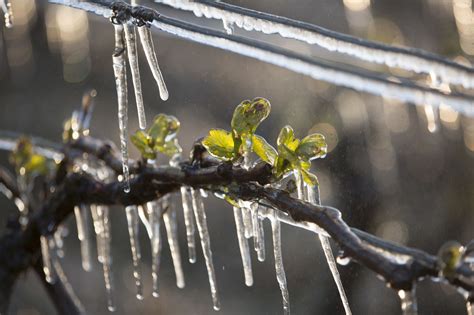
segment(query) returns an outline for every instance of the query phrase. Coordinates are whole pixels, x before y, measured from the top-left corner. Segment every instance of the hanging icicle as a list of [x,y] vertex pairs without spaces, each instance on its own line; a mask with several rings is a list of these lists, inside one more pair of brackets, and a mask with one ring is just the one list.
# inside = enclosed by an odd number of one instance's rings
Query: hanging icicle
[[67,235],[67,228],[62,225],[59,225],[56,231],[53,235],[54,240],[55,244],[55,254],[60,258],[64,258],[65,253],[64,252],[64,246],[63,237]]
[[208,231],[206,215],[202,198],[200,191],[195,189],[191,189],[192,199],[194,211],[202,248],[206,264],[213,304],[214,310],[220,310],[220,303],[217,286],[214,267],[212,257],[212,252],[211,248],[209,232]]
[[102,221],[102,233],[103,255],[103,263],[102,261],[105,287],[106,287],[107,297],[108,310],[112,312],[116,310],[116,307],[114,294],[115,288],[113,279],[112,274],[112,268],[111,245],[111,235],[110,222],[109,207],[105,206],[97,206],[97,210]]
[[115,36],[115,49],[113,55],[112,55],[118,102],[118,115],[120,135],[120,141],[122,160],[124,190],[127,194],[130,190],[128,158],[128,132],[127,128],[128,120],[128,101],[126,63],[126,49],[124,39],[124,27],[120,24],[114,24]]
[[181,194],[183,211],[186,230],[187,241],[188,247],[188,255],[190,263],[195,263],[196,261],[195,228],[193,215],[192,211],[192,200],[190,188],[183,186],[181,186],[180,190]]
[[403,314],[404,315],[417,315],[418,311],[417,312],[417,308],[416,291],[414,286],[411,291],[407,291],[403,290],[398,291],[398,294],[401,300],[401,307]]
[[251,211],[252,222],[254,242],[254,250],[257,252],[258,258],[261,262],[265,260],[265,254],[264,233],[261,219],[259,217],[259,206],[257,202],[253,202],[250,207]]
[[474,315],[474,302],[469,301],[468,300],[466,304],[467,310],[467,315]]
[[98,261],[102,264],[104,280],[106,290],[108,309],[110,312],[115,311],[116,307],[114,295],[114,283],[112,275],[112,265],[111,250],[110,246],[111,240],[109,208],[107,206],[91,205],[90,208],[93,220],[94,231],[96,235],[97,243]]
[[185,286],[184,273],[182,267],[180,251],[178,239],[177,220],[176,211],[173,202],[170,201],[170,196],[168,195],[163,197],[161,201],[163,205],[164,212],[163,217],[167,234],[167,237],[170,250],[174,267],[176,279],[176,284],[178,288],[184,288]]
[[237,235],[241,257],[243,266],[245,282],[246,286],[253,286],[253,276],[252,271],[250,251],[248,241],[245,237],[244,226],[241,209],[237,207],[233,207],[234,217],[236,228]]
[[151,32],[148,26],[149,25],[146,25],[138,27],[138,31],[141,43],[147,60],[151,71],[159,89],[159,93],[162,100],[165,101],[169,98],[169,94],[162,74],[159,65],[154,46]]
[[91,271],[91,261],[90,244],[89,219],[87,208],[83,205],[74,207],[77,230],[77,236],[80,242],[81,255],[82,267],[85,271]]
[[[334,256],[330,244],[329,239],[326,235],[318,234],[319,239],[327,262],[333,278],[335,282],[342,303],[345,311],[345,315],[350,315],[352,314],[348,300],[343,286]],[[320,205],[321,203],[320,199],[319,186],[316,185],[312,187],[304,183],[301,176],[297,176],[297,184],[298,194],[304,194],[304,200],[316,205]],[[302,187],[303,191],[299,191]]]
[[6,27],[9,28],[13,27],[13,15],[12,6],[9,0],[0,0],[0,6],[2,10],[4,13],[4,22]]
[[138,114],[139,126],[142,130],[146,128],[146,119],[144,105],[143,101],[142,90],[139,67],[137,48],[136,33],[136,28],[134,24],[128,23],[123,24],[126,43],[127,53],[130,68],[132,76],[132,80],[134,88],[135,93],[135,97],[137,109]]
[[141,275],[141,254],[138,235],[139,229],[139,221],[138,209],[136,205],[132,205],[125,208],[128,227],[133,264],[133,275],[134,275],[137,293],[136,294],[137,299],[142,300],[143,298],[142,273]]
[[[284,314],[290,314],[290,308],[289,293],[288,291],[286,277],[283,264],[281,244],[281,224],[275,213],[271,220],[272,234],[274,255],[276,276],[281,292],[282,296],[283,308]],[[276,210],[273,211],[276,212]]]
[[158,274],[160,266],[162,245],[162,241],[160,231],[162,212],[163,210],[160,202],[157,201],[147,202],[147,210],[152,233],[150,239],[151,243],[152,261],[152,277],[153,285],[152,293],[153,297],[159,297],[159,292],[158,288],[159,280]]
[[56,277],[54,269],[52,262],[52,255],[54,244],[54,239],[51,238],[53,237],[47,236],[41,236],[40,238],[41,250],[43,265],[43,271],[45,275],[45,279],[48,283],[52,284],[56,282]]
[[260,217],[260,212],[261,206],[257,205],[257,209],[255,211],[257,218],[257,232],[256,230],[257,235],[256,235],[254,240],[256,244],[257,257],[260,262],[266,261],[265,260],[265,239],[264,235],[263,218]]

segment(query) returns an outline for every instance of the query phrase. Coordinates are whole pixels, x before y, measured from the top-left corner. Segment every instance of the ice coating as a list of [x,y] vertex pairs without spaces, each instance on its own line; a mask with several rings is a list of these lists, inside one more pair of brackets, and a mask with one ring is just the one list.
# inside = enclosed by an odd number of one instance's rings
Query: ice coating
[[123,26],[121,25],[114,24],[115,36],[115,49],[112,56],[113,62],[113,67],[115,78],[118,103],[118,116],[120,136],[120,143],[122,158],[123,177],[124,185],[124,191],[128,193],[130,191],[128,157],[128,130],[127,126],[128,122],[128,100],[126,66],[126,62],[125,55],[126,49],[124,41],[124,35]]
[[237,237],[242,261],[244,273],[245,283],[248,287],[253,285],[253,276],[252,271],[250,251],[248,241],[245,236],[245,230],[242,216],[242,212],[240,208],[234,206],[233,209],[234,217],[236,228]]

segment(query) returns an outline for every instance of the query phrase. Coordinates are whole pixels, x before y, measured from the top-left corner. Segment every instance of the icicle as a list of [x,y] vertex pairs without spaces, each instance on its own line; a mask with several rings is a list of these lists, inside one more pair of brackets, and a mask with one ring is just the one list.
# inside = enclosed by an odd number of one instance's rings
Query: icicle
[[136,32],[136,28],[133,24],[127,23],[123,25],[124,29],[128,59],[131,72],[132,76],[133,86],[134,84],[135,97],[138,115],[140,129],[146,129],[146,119],[144,105],[143,101],[142,90],[139,67],[138,56],[137,51]]
[[40,238],[41,247],[41,251],[43,264],[43,271],[45,275],[45,280],[49,283],[55,283],[56,279],[55,273],[54,270],[52,263],[52,259],[51,255],[52,251],[50,247],[54,244],[54,240],[50,239],[52,237],[42,236]]
[[256,246],[257,256],[259,261],[261,262],[265,261],[265,240],[264,235],[263,220],[259,215],[260,211],[260,206],[257,205],[257,207],[254,211],[254,215],[258,216],[257,217],[256,222],[253,223],[255,228],[255,223],[257,226],[257,230],[253,232],[257,233],[254,237],[254,242]]
[[320,234],[319,237],[324,253],[330,269],[332,275],[337,287],[346,315],[352,314],[347,297],[345,293],[335,260],[330,244],[329,239],[325,236]]
[[271,221],[272,233],[274,254],[276,275],[277,281],[281,290],[283,305],[284,314],[290,314],[290,308],[289,293],[287,287],[287,283],[283,263],[281,245],[281,224],[276,215],[275,214]]
[[474,315],[474,302],[469,301],[468,300],[466,304],[467,310],[467,315]]
[[401,307],[403,314],[404,315],[415,315],[418,313],[417,308],[417,303],[415,291],[415,286],[411,291],[407,291],[403,290],[398,291],[398,294],[401,300]]
[[242,216],[243,220],[244,230],[244,234],[247,239],[251,238],[253,235],[252,217],[251,214],[250,209],[247,207],[241,207]]
[[184,288],[185,284],[184,275],[181,260],[180,249],[178,240],[177,221],[176,211],[174,206],[172,202],[169,201],[170,197],[166,196],[162,201],[165,206],[163,207],[165,211],[163,217],[167,234],[167,237],[170,250],[174,267],[176,279],[176,284],[178,288]]
[[77,229],[77,235],[80,242],[81,251],[82,267],[85,271],[91,271],[91,262],[89,230],[89,226],[87,210],[84,206],[76,206],[74,209],[75,216]]
[[147,202],[147,210],[152,233],[150,239],[151,243],[152,259],[152,271],[153,289],[152,294],[155,298],[159,297],[158,282],[158,274],[160,266],[162,245],[162,241],[160,232],[161,222],[160,224],[163,209],[160,202],[157,201]]
[[[346,315],[350,315],[352,314],[346,294],[338,271],[336,262],[330,245],[329,239],[326,235],[319,234],[319,239],[323,249],[324,254],[333,278],[337,287],[341,301],[343,305]],[[316,185],[312,187],[302,183],[301,176],[299,176],[300,182],[297,186],[299,191],[301,185],[306,189],[306,200],[313,204],[317,205],[321,204],[320,199],[319,186]]]
[[138,222],[139,218],[137,205],[132,205],[125,208],[129,233],[131,250],[134,270],[133,273],[135,280],[136,287],[137,291],[136,295],[137,299],[142,300],[143,298],[143,293],[141,269],[141,255],[138,234],[139,230],[139,226]]
[[11,4],[9,0],[0,0],[0,6],[4,13],[4,17],[5,25],[8,29],[9,28],[13,27],[13,13]]
[[181,194],[183,211],[186,230],[188,249],[188,255],[190,263],[195,263],[196,261],[195,235],[195,231],[194,220],[192,210],[192,204],[191,193],[188,187],[181,186]]
[[244,226],[241,209],[237,207],[233,207],[234,216],[236,228],[237,235],[240,251],[243,267],[244,272],[245,284],[249,287],[253,285],[253,280],[250,251],[249,248],[248,241],[245,237]]
[[258,213],[259,207],[258,203],[255,202],[251,204],[251,210],[252,222],[254,242],[254,249],[257,253],[259,261],[264,261],[265,259],[265,248],[263,230],[262,222],[261,221]]
[[147,60],[151,71],[158,86],[161,99],[165,101],[169,98],[169,94],[160,69],[154,46],[151,32],[148,26],[142,26],[138,27],[138,31],[141,43]]
[[212,257],[212,253],[209,234],[207,224],[206,215],[203,202],[202,197],[199,190],[191,189],[192,199],[195,217],[201,241],[201,244],[206,264],[213,304],[214,310],[220,310],[220,301],[218,295],[218,291],[217,287],[214,267]]
[[64,258],[64,253],[63,244],[64,246],[63,237],[67,234],[66,231],[67,230],[63,225],[59,225],[57,229],[53,236],[54,237],[55,247],[55,254],[60,258]]
[[112,312],[116,310],[115,300],[114,295],[114,283],[112,275],[112,261],[110,243],[111,245],[111,238],[109,208],[105,206],[97,206],[100,218],[101,216],[103,227],[102,233],[103,247],[103,268],[104,280],[107,294],[107,298],[108,310]]
[[120,134],[120,139],[122,159],[124,190],[127,194],[130,190],[128,158],[128,141],[127,143],[128,133],[127,127],[128,121],[128,100],[126,66],[126,62],[125,55],[126,49],[123,36],[123,25],[114,24],[115,34],[115,49],[113,55],[112,55],[118,102],[118,115]]
[[138,206],[138,211],[139,217],[143,225],[144,225],[148,235],[151,240],[153,232],[152,229],[152,225],[150,219],[150,217],[148,213],[142,205]]
[[96,236],[97,250],[97,257],[99,262],[103,264],[104,258],[104,247],[102,235],[103,231],[103,221],[98,212],[97,205],[91,205],[90,207],[91,213],[93,220],[94,231]]

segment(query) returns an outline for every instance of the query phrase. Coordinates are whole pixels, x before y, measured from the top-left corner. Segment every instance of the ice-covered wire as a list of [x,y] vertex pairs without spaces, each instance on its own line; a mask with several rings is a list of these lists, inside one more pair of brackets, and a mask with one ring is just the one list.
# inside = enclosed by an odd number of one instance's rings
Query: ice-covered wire
[[327,50],[345,54],[370,62],[398,68],[419,73],[433,74],[444,82],[451,84],[460,84],[467,88],[474,88],[474,69],[435,54],[419,49],[407,47],[398,47],[363,39],[334,31],[312,24],[279,16],[253,10],[218,1],[206,0],[153,0],[156,2],[164,4],[180,10],[192,11],[196,16],[222,20],[227,25],[234,25],[249,31],[257,31],[267,34],[278,34],[285,38],[289,38],[317,45]]
[[[401,78],[384,76],[364,71],[351,69],[326,62],[315,60],[284,49],[254,40],[202,27],[158,14],[155,10],[141,8],[144,13],[153,19],[152,25],[161,30],[179,37],[246,56],[285,68],[291,71],[309,76],[315,79],[373,94],[422,105],[431,105],[437,107],[441,104],[445,104],[460,112],[470,116],[474,115],[474,98],[464,94],[447,93],[431,88],[423,86]],[[85,2],[74,0],[49,0],[52,2],[86,10],[109,18],[112,13],[109,6],[118,2],[107,0],[89,0]],[[125,4],[126,10],[131,10],[131,7],[127,8]]]

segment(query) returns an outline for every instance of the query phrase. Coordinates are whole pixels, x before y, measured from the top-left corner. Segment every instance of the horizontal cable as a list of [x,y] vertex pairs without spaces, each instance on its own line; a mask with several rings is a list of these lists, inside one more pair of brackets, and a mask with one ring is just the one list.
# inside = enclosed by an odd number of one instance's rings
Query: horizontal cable
[[217,19],[221,20],[228,25],[234,25],[249,31],[253,30],[269,34],[278,34],[283,37],[294,39],[319,46],[330,51],[334,51],[352,56],[370,62],[399,68],[417,73],[424,73],[432,75],[442,82],[450,84],[459,84],[467,88],[474,88],[474,69],[435,54],[419,49],[404,47],[397,47],[363,39],[334,31],[312,24],[279,16],[244,8],[219,1],[203,0],[190,1],[186,0],[153,0],[156,2],[164,4],[180,10],[192,11],[196,16]]
[[[474,115],[474,98],[465,94],[445,93],[436,89],[421,86],[413,82],[392,76],[390,77],[359,70],[349,69],[321,61],[317,61],[290,51],[251,39],[230,34],[192,24],[162,15],[148,8],[148,14],[153,13],[154,20],[152,25],[163,31],[195,42],[229,51],[282,67],[294,72],[306,75],[315,79],[373,94],[402,101],[423,105],[429,105],[437,107],[442,104],[450,106],[455,110],[468,115]],[[102,0],[91,0],[87,2],[74,0],[50,0],[50,2],[69,6],[89,11],[109,18],[112,12],[107,7],[118,1]]]

